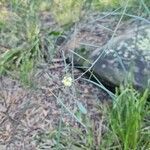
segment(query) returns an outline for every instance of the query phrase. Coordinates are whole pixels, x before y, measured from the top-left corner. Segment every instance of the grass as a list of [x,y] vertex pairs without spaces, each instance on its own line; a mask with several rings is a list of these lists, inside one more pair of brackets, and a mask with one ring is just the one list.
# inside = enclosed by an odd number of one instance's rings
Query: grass
[[[116,93],[116,97],[111,105],[105,105],[100,103],[97,109],[102,115],[100,123],[99,121],[99,126],[95,131],[94,125],[92,121],[88,115],[83,113],[79,108],[75,114],[78,119],[86,126],[82,128],[67,126],[60,120],[59,124],[58,129],[56,128],[53,133],[49,132],[45,133],[42,133],[42,135],[37,135],[39,139],[40,137],[42,141],[46,140],[55,141],[54,143],[53,149],[63,149],[84,150],[101,149],[99,150],[112,149],[134,150],[141,149],[147,150],[150,148],[149,133],[149,120],[145,118],[149,117],[149,112],[150,106],[148,101],[147,103],[147,99],[149,95],[149,91],[147,88],[143,94],[141,94],[135,90],[131,87],[123,87],[123,86],[118,89]],[[42,147],[42,142],[37,143]]]
[[[15,0],[11,1],[5,1],[1,4],[2,6],[1,7],[5,10],[2,14],[1,19],[2,24],[0,29],[1,31],[0,37],[1,45],[1,47],[5,50],[1,52],[0,65],[0,70],[1,74],[3,74],[11,72],[11,73],[15,71],[15,76],[17,76],[16,73],[17,73],[21,81],[27,85],[31,80],[31,76],[33,76],[33,73],[32,73],[38,62],[42,62],[44,57],[44,48],[51,52],[52,47],[47,46],[47,44],[45,44],[45,40],[50,46],[49,40],[51,35],[49,34],[52,30],[44,31],[42,28],[42,24],[40,19],[41,8],[38,6],[43,4],[43,2],[34,0],[32,1],[20,1]],[[52,44],[55,39],[56,38],[54,38],[51,42]]]
[[[123,1],[115,0],[112,1],[106,0],[101,1],[97,0],[92,1],[90,0],[81,1],[83,0],[73,1],[75,0],[54,1],[52,4],[50,0],[10,0],[12,1],[3,0],[0,4],[0,26],[0,71],[1,75],[10,75],[19,80],[27,86],[32,86],[37,65],[44,62],[45,64],[45,54],[49,62],[53,59],[54,54],[56,53],[55,44],[57,37],[61,35],[64,31],[60,26],[71,25],[80,20],[85,12],[83,14],[83,9],[88,9],[99,11],[109,11],[108,14],[118,8],[122,7],[125,11],[122,17],[128,13],[128,17],[134,17],[136,19],[144,19],[143,16],[147,16],[149,15],[150,11],[148,7],[150,5],[148,1],[140,0],[133,5],[134,1],[129,0],[129,6],[125,9]],[[89,79],[85,80],[98,86],[109,94],[112,100],[111,105],[100,104],[96,111],[100,111],[101,115],[101,119],[99,122],[99,128],[95,129],[92,120],[88,114],[89,113],[83,105],[77,101],[77,110],[74,114],[63,102],[59,96],[53,94],[60,105],[62,110],[65,110],[71,117],[75,119],[82,128],[75,128],[62,124],[62,118],[60,118],[59,126],[51,133],[48,131],[35,136],[35,140],[37,141],[38,148],[41,149],[45,146],[42,144],[46,141],[53,141],[53,149],[63,149],[84,150],[101,149],[99,150],[112,149],[134,150],[143,149],[145,150],[150,148],[150,131],[149,133],[150,123],[149,119],[150,111],[150,105],[147,100],[149,95],[149,89],[147,89],[142,94],[137,91],[131,86],[121,86],[114,94],[103,86],[101,83],[95,83]],[[43,11],[50,11],[54,14],[55,20],[59,23],[58,28],[42,29],[43,25],[39,17]],[[138,15],[142,9],[144,13],[142,17]],[[142,8],[138,11],[134,11],[136,8]],[[45,53],[45,48],[48,51]],[[99,134],[95,134],[96,131]],[[134,14],[129,14],[131,12]]]
[[[147,89],[142,96],[136,91],[131,87],[132,88],[126,88],[122,87],[117,93],[117,98],[114,100],[113,105],[110,111],[110,125],[113,132],[117,137],[122,149],[126,150],[131,149],[135,150],[139,147],[143,146],[149,148],[150,144],[149,146],[150,143],[146,143],[148,142],[146,136],[147,135],[143,136],[142,129],[144,126],[144,119],[148,112],[147,111],[148,108],[147,108],[146,104],[149,93],[149,90]],[[145,143],[141,143],[141,141],[143,142]]]
[[[48,136],[52,132],[44,133],[43,132],[42,141],[44,136],[45,140],[55,141],[53,149],[72,149],[76,150],[77,149],[81,150],[104,149],[122,149],[126,150],[131,149],[133,150],[140,149],[148,150],[150,146],[149,135],[150,137],[149,130],[149,119],[150,107],[148,99],[149,95],[149,89],[147,89],[142,93],[140,93],[133,88],[134,87],[127,85],[129,86],[121,86],[116,90],[116,94],[111,97],[113,101],[110,105],[106,104],[99,103],[99,106],[97,106],[97,112],[100,112],[101,116],[101,120],[99,120],[99,127],[95,129],[94,125],[86,109],[82,104],[79,104],[77,110],[74,115],[64,104],[62,98],[58,101],[61,106],[62,110],[68,112],[81,126],[81,128],[75,127],[69,125],[65,125],[63,121],[62,123],[62,118],[60,118],[60,122],[58,127],[54,132],[53,136]],[[57,95],[55,99],[58,99]],[[38,144],[42,144],[40,141]],[[97,85],[99,84],[94,84]]]

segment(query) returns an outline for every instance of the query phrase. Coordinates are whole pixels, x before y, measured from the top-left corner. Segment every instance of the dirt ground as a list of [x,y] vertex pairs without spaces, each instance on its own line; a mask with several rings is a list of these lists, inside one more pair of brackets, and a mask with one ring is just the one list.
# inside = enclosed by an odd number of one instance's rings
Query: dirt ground
[[[60,101],[74,114],[78,108],[77,105],[77,101],[82,103],[88,111],[88,115],[95,121],[95,127],[97,121],[100,122],[100,115],[98,110],[96,109],[100,101],[104,101],[109,98],[106,93],[100,89],[91,84],[86,82],[81,79],[77,81],[70,87],[64,87],[62,80],[65,73],[65,67],[64,61],[60,58],[55,58],[53,62],[52,68],[46,64],[42,69],[40,68],[37,72],[35,79],[36,85],[32,88],[27,88],[23,86],[17,80],[13,80],[11,77],[5,76],[1,77],[0,84],[0,145],[0,149],[3,150],[7,149],[10,150],[19,150],[24,149],[29,150],[33,150],[38,148],[38,144],[36,143],[35,138],[39,133],[51,132],[57,129],[60,121],[61,117],[64,124],[75,127],[80,126],[80,125],[75,118],[71,117],[69,113],[64,109],[62,109],[62,104],[61,106]],[[83,72],[76,69],[75,68],[74,73],[75,77]]]

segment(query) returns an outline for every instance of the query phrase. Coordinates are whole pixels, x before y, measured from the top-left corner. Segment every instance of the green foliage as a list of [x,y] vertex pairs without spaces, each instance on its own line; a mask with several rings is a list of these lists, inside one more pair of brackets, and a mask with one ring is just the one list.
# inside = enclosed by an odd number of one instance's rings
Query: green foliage
[[[121,7],[124,8],[124,7],[127,2],[128,1],[120,0],[90,0],[92,1],[88,0],[86,0],[91,2],[91,5],[92,9],[97,10],[101,10],[99,11],[105,10],[112,11],[110,10],[116,9],[120,7],[121,9]],[[135,13],[136,12],[138,7],[139,9],[142,6],[145,10],[144,9],[145,13],[147,11],[148,14],[149,12],[149,7],[147,6],[150,6],[150,2],[146,0],[129,0],[127,6],[128,4],[128,8],[131,9],[133,9]]]
[[68,24],[73,23],[79,20],[81,13],[84,2],[84,0],[62,0],[64,1],[59,0],[55,0],[53,1],[52,10],[54,15],[57,21],[60,25],[64,25]]
[[101,9],[105,9],[109,7],[110,8],[111,6],[111,8],[116,6],[116,7],[120,4],[118,2],[120,1],[116,0],[118,1],[114,0],[93,0],[91,5],[93,9],[100,10]]
[[1,54],[0,65],[0,73],[2,74],[6,72],[8,71],[6,70],[8,70],[12,67],[14,67],[13,63],[16,58],[16,57],[20,55],[20,51],[18,50],[12,50],[10,51],[6,51],[2,56]]
[[30,83],[30,79],[31,73],[36,65],[39,60],[40,62],[43,57],[42,53],[41,53],[42,38],[46,38],[45,37],[40,35],[41,29],[39,17],[40,8],[39,7],[41,1],[40,0],[36,1],[37,0],[27,1],[29,0],[23,1],[14,0],[10,1],[4,2],[11,7],[8,9],[4,7],[3,13],[0,15],[2,16],[0,20],[2,20],[7,15],[8,20],[2,21],[6,24],[5,25],[1,25],[0,27],[1,32],[0,37],[1,44],[9,48],[8,49],[8,50],[1,51],[0,62],[0,71],[2,75],[2,73],[6,73],[9,71],[18,71],[19,73],[20,78],[23,82]]
[[146,103],[149,94],[149,90],[147,88],[145,91],[143,95],[142,96],[136,91],[131,87],[125,87],[127,88],[121,87],[120,90],[118,90],[116,94],[117,96],[118,97],[114,100],[112,108],[110,111],[110,125],[113,133],[117,138],[120,143],[121,147],[125,150],[131,149],[135,150],[143,145],[144,144],[139,142],[141,141],[145,141],[145,143],[146,143],[145,139],[140,139],[145,137],[142,137],[142,129],[144,125],[144,116],[145,118],[147,112]]
[[32,79],[33,73],[34,63],[33,59],[31,59],[27,57],[23,57],[21,66],[20,67],[20,80],[25,84],[31,86],[32,84]]
[[52,7],[52,9],[51,9],[57,22],[61,25],[66,25],[71,24],[78,21],[82,17],[84,13],[83,12],[88,10],[89,12],[89,8],[93,11],[108,11],[110,12],[116,9],[120,8],[124,8],[125,5],[127,5],[128,10],[126,11],[136,14],[140,12],[136,10],[142,10],[142,11],[144,15],[149,15],[150,13],[149,7],[147,6],[150,6],[150,2],[145,0],[130,0],[126,1],[122,0],[76,0],[78,1],[70,0],[62,0],[64,1],[57,0],[53,0]]

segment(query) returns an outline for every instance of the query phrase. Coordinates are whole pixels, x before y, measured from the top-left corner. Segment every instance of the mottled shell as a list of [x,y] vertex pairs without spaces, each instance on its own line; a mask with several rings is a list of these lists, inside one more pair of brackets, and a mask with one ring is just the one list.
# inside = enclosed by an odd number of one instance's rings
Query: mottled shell
[[100,76],[101,76],[107,80],[111,83],[115,85],[118,85],[130,76],[130,78],[133,82],[134,85],[139,88],[142,89],[146,88],[148,86],[148,82],[150,79],[150,36],[149,32],[150,30],[150,26],[140,26],[139,29],[134,30],[126,31],[121,35],[115,38],[114,39],[109,47],[104,50],[104,49],[95,50],[95,51],[91,53],[91,57],[89,59],[93,62],[103,53],[102,57],[98,59],[93,68],[94,72]]
[[131,20],[121,23],[118,30],[115,29],[117,23],[116,18],[111,18],[102,19],[101,20],[102,16],[92,19],[88,17],[77,26],[76,27],[76,31],[69,42],[65,46],[65,50],[74,54],[74,63],[83,67],[83,68],[87,68],[92,67],[90,68],[95,74],[99,79],[113,85],[119,85],[129,77],[132,81],[134,86],[140,89],[145,89],[148,85],[150,78],[150,25],[143,22],[136,22]]

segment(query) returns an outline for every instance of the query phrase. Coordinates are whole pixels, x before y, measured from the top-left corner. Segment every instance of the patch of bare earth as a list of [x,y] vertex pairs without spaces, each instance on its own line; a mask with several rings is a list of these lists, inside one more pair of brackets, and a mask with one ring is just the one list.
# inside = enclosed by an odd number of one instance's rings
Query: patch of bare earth
[[[23,149],[30,150],[34,150],[39,149],[39,146],[35,139],[35,137],[41,133],[50,133],[54,131],[58,128],[60,118],[62,118],[63,124],[74,127],[81,127],[80,123],[73,117],[70,114],[66,109],[70,110],[73,114],[78,110],[77,101],[82,103],[88,111],[88,114],[92,119],[95,123],[95,127],[100,121],[100,115],[96,108],[100,100],[108,99],[108,96],[101,90],[91,84],[81,80],[80,79],[73,83],[72,87],[64,87],[62,80],[66,70],[65,66],[64,61],[59,58],[54,60],[53,66],[46,64],[42,67],[38,69],[35,79],[36,84],[35,84],[34,88],[27,88],[21,85],[18,81],[14,80],[10,77],[5,76],[1,77],[0,84],[0,149],[5,150],[5,149],[12,150],[19,150]],[[75,69],[74,74],[75,77],[80,75],[82,73],[80,71]],[[49,140],[49,148],[54,145],[53,141]],[[66,108],[63,108],[60,102],[64,104]],[[70,70],[70,67],[67,68]]]

